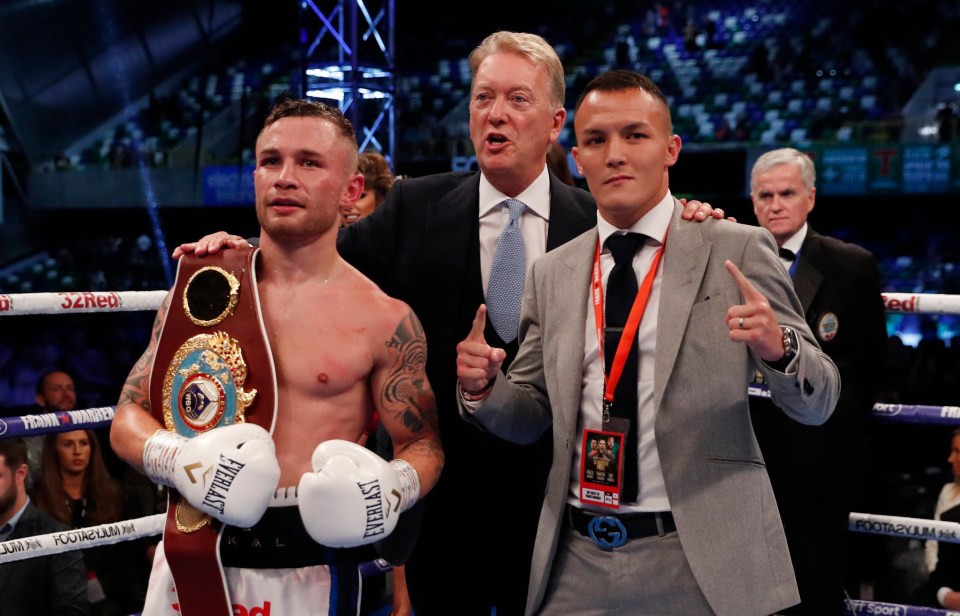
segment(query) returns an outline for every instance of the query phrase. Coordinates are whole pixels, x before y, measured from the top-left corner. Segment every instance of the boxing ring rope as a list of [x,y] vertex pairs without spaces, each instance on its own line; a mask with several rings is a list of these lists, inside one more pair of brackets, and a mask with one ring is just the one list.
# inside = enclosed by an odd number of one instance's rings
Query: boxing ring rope
[[844,612],[846,615],[864,616],[960,616],[960,612],[951,610],[889,603],[859,600],[849,600]]
[[935,314],[941,315],[952,314],[960,314],[960,295],[905,293],[881,293],[886,311],[897,313]]
[[117,543],[162,534],[167,514],[160,513],[145,517],[35,536],[27,538],[8,540],[0,543],[0,563],[11,562],[41,556],[45,556],[70,551]]
[[[130,291],[126,292],[77,292],[0,294],[0,316],[37,315],[157,310],[168,291]],[[19,560],[157,535],[163,532],[165,513],[151,516],[20,539],[0,542],[0,564]],[[116,407],[99,407],[89,409],[0,418],[0,438],[5,438],[110,426]],[[849,519],[849,531],[899,537],[960,543],[960,523],[852,512]],[[872,417],[884,421],[960,426],[960,407],[876,403],[872,410]],[[925,314],[960,314],[960,295],[908,293],[881,293],[886,312]],[[848,600],[844,613],[855,615],[928,616],[960,616],[958,611],[861,600]],[[390,570],[390,565],[381,558],[361,565],[362,576],[371,575]],[[768,389],[762,385],[750,385],[749,396],[770,397]]]
[[115,292],[103,291],[101,292],[68,292],[44,293],[0,294],[0,316],[67,314],[97,312],[143,311],[158,309],[167,293],[166,291],[135,291]]

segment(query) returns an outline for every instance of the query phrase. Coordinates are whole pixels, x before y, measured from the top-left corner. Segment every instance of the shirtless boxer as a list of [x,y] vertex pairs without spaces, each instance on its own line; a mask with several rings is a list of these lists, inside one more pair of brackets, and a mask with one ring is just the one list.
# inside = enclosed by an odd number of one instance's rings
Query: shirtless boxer
[[[236,529],[242,545],[245,532],[256,534],[277,509],[290,513],[307,541],[296,541],[296,563],[232,561],[220,547],[231,602],[249,613],[268,604],[274,614],[324,613],[338,576],[331,565],[313,563],[311,551],[322,557],[331,548],[367,544],[391,532],[398,516],[392,515],[380,535],[369,536],[366,513],[371,495],[359,488],[373,477],[381,484],[385,508],[388,491],[401,493],[401,512],[427,493],[437,481],[445,458],[438,438],[435,397],[425,376],[426,342],[418,319],[405,303],[391,298],[341,258],[336,249],[340,204],[357,200],[364,186],[357,169],[357,145],[352,127],[338,110],[307,101],[287,100],[275,105],[257,140],[254,183],[261,240],[256,272],[263,322],[277,372],[277,413],[272,435],[252,422],[218,427],[189,439],[164,429],[151,413],[150,380],[161,330],[172,301],[169,294],[158,312],[150,344],[125,383],[112,427],[111,442],[119,455],[154,481],[177,489],[192,506]],[[221,506],[211,506],[184,467],[192,459],[214,468],[222,459],[236,460],[234,476]],[[144,615],[173,614],[178,599],[161,549],[157,553]],[[393,441],[397,459],[387,462],[356,443],[375,409]],[[295,502],[289,495],[292,487],[299,487]]]

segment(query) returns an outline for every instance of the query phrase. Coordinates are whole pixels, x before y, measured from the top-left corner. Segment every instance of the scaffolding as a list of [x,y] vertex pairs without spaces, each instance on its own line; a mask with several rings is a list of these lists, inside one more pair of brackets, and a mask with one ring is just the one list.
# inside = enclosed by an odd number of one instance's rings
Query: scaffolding
[[300,40],[304,90],[301,95],[337,105],[355,126],[360,151],[373,150],[381,152],[393,163],[395,151],[395,99],[394,0],[300,0]]

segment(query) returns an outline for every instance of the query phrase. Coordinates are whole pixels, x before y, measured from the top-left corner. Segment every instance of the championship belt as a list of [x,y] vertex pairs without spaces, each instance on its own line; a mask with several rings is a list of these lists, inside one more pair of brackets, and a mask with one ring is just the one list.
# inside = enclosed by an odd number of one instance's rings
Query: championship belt
[[[261,317],[255,271],[256,248],[226,249],[201,258],[190,255],[179,259],[176,283],[157,346],[150,386],[150,405],[154,416],[166,429],[191,438],[215,427],[251,421],[272,433],[276,412],[276,377],[270,348]],[[165,554],[175,582],[181,616],[232,616],[233,611],[219,555],[219,548],[223,524],[194,508],[172,487],[169,492],[167,518],[163,535]]]

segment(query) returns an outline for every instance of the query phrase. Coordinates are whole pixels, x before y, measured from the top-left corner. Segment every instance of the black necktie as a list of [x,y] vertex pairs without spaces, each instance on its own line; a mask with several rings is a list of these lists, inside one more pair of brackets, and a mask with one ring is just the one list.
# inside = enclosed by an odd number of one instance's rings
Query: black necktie
[[[606,241],[606,245],[614,257],[615,264],[607,280],[604,348],[606,372],[609,376],[621,335],[638,292],[638,283],[633,267],[633,258],[646,238],[640,234],[631,233],[624,235],[612,235]],[[624,443],[624,469],[622,502],[636,502],[638,493],[637,425],[638,421],[637,395],[638,363],[637,339],[635,335],[620,379],[615,390],[611,416],[628,420],[629,424]]]
[[780,258],[790,261],[795,261],[796,255],[793,251],[779,246],[778,251]]

